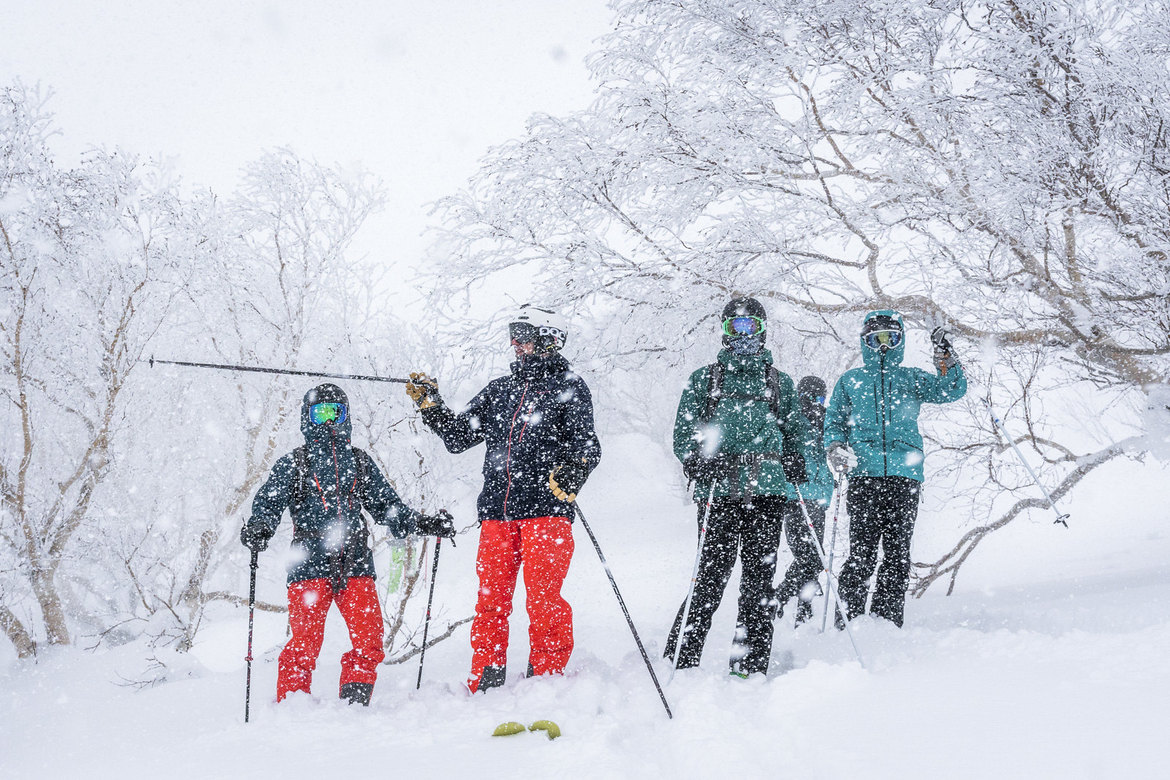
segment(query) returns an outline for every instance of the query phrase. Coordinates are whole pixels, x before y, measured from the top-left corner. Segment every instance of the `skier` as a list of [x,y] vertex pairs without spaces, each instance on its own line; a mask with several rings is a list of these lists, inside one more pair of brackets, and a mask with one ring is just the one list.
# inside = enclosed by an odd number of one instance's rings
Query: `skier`
[[368,706],[377,676],[377,666],[384,659],[382,613],[374,583],[375,571],[363,509],[378,523],[389,527],[394,536],[427,535],[454,538],[455,532],[451,518],[444,510],[433,516],[422,515],[405,506],[367,453],[351,445],[351,421],[349,401],[341,387],[326,383],[307,391],[301,407],[301,428],[306,444],[278,459],[253,501],[251,518],[241,527],[241,542],[256,553],[265,550],[281,521],[284,510],[289,509],[294,524],[288,581],[289,624],[292,636],[278,657],[277,702],[293,691],[310,692],[312,677],[323,641],[326,619],[331,603],[336,603],[349,631],[352,649],[341,658],[340,699]]
[[[679,610],[667,640],[665,658],[677,660],[677,668],[697,667],[713,615],[721,600],[738,553],[742,564],[736,636],[730,664],[731,673],[742,677],[767,671],[772,641],[773,587],[783,510],[791,484],[805,482],[802,443],[807,436],[791,378],[774,367],[771,352],[765,348],[767,315],[763,306],[753,298],[735,298],[724,307],[721,319],[723,347],[715,363],[692,372],[678,405],[673,436],[674,451],[694,485],[702,541],[695,587]],[[687,612],[680,649],[678,636]]]
[[[917,426],[922,403],[947,403],[959,400],[966,392],[966,378],[942,327],[933,332],[935,374],[902,365],[905,343],[902,314],[892,310],[878,310],[865,315],[860,338],[864,366],[846,372],[836,383],[826,415],[824,438],[829,464],[840,477],[849,476],[846,504],[850,520],[850,553],[839,578],[840,594],[851,619],[865,612],[871,576],[876,568],[879,542],[883,550],[883,560],[877,574],[870,612],[902,627],[906,591],[909,583],[911,538],[916,517],[923,474],[923,441]],[[838,613],[836,623],[843,624]]]
[[803,442],[802,453],[805,459],[807,481],[799,484],[799,492],[793,487],[783,508],[783,520],[786,539],[794,558],[776,591],[776,618],[782,617],[787,602],[794,597],[799,597],[795,617],[797,627],[812,617],[812,596],[816,594],[817,578],[822,568],[820,556],[808,529],[806,520],[798,501],[803,497],[807,512],[815,527],[818,540],[823,540],[827,507],[832,499],[834,487],[833,475],[827,464],[823,442],[826,394],[826,383],[819,377],[810,375],[802,378],[797,384],[797,392],[802,416],[809,431],[809,437]]
[[516,356],[509,374],[493,380],[458,414],[447,407],[439,394],[437,382],[423,373],[413,373],[406,391],[419,407],[424,421],[441,438],[450,453],[459,453],[485,441],[484,485],[477,502],[481,529],[476,568],[480,583],[471,631],[472,663],[467,685],[472,694],[504,684],[512,600],[519,569],[523,568],[530,624],[528,676],[563,673],[573,648],[572,608],[560,593],[574,550],[571,503],[600,458],[590,390],[560,353],[566,343],[567,327],[564,318],[547,309],[525,304],[509,320],[509,337]]

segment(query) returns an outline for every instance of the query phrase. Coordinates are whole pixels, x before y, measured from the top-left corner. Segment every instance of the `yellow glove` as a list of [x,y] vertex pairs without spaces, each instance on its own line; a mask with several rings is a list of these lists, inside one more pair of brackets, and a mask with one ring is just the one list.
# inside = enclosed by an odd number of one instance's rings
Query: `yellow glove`
[[555,477],[565,466],[558,466],[550,472],[548,484],[549,488],[557,499],[570,503],[574,501],[576,497],[576,493],[568,493],[559,485]]
[[442,400],[438,390],[437,381],[424,373],[413,372],[409,374],[410,380],[405,386],[406,392],[421,411],[441,404]]

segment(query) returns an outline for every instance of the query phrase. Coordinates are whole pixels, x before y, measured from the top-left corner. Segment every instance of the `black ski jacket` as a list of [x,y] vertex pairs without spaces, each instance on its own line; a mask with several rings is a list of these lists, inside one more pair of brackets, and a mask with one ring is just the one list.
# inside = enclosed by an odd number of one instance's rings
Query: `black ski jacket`
[[308,392],[302,402],[301,429],[305,439],[304,452],[305,474],[299,471],[295,451],[282,456],[274,465],[269,476],[254,498],[249,526],[262,525],[274,534],[287,507],[293,520],[293,539],[287,583],[310,579],[330,578],[336,590],[344,589],[348,577],[376,577],[368,532],[362,513],[363,508],[378,523],[387,526],[398,539],[414,532],[420,515],[405,505],[367,453],[351,446],[351,421],[348,417],[343,423],[314,425],[309,418],[309,406],[318,399],[328,394],[328,400],[345,399],[344,393],[334,385],[325,384]]
[[424,422],[441,437],[448,451],[457,454],[485,441],[486,449],[483,471],[484,485],[477,502],[478,520],[507,520],[551,516],[573,518],[571,504],[558,500],[548,488],[549,473],[558,466],[566,466],[578,473],[581,485],[600,459],[601,449],[595,432],[591,394],[585,382],[572,371],[568,361],[556,353],[511,364],[511,374],[493,380],[473,398],[465,410],[457,414],[442,404],[421,411]]

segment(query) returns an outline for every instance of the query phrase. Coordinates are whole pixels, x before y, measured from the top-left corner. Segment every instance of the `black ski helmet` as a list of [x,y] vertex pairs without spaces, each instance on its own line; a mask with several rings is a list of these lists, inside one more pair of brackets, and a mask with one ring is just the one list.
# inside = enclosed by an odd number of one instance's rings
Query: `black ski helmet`
[[720,323],[720,330],[723,335],[722,342],[724,347],[729,347],[734,337],[728,334],[725,326],[728,321],[736,317],[752,317],[758,319],[761,324],[761,345],[766,338],[767,326],[767,312],[761,303],[752,297],[738,297],[733,299],[723,307]]

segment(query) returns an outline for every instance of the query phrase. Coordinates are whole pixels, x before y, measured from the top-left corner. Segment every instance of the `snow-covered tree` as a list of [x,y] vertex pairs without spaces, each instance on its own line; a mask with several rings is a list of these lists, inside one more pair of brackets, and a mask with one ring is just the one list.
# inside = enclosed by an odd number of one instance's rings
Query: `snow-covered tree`
[[[94,530],[90,522],[126,430],[145,423],[127,391],[148,343],[167,316],[199,253],[199,239],[165,170],[118,153],[92,152],[78,169],[63,173],[53,165],[46,144],[51,124],[40,92],[15,85],[0,91],[0,250],[2,390],[5,447],[0,455],[0,581],[0,622],[22,656],[30,653],[40,630],[49,644],[70,644],[69,603],[103,598],[101,592],[89,591],[68,572],[74,562],[86,563]],[[21,605],[35,605],[36,627],[33,613],[20,614]]]
[[[493,150],[467,191],[444,201],[446,265],[439,272],[438,301],[487,278],[524,278],[541,295],[591,319],[596,337],[595,362],[615,371],[645,399],[661,395],[663,369],[679,377],[730,296],[751,293],[771,305],[782,368],[834,377],[858,357],[856,330],[867,309],[897,308],[916,326],[949,325],[973,380],[965,418],[926,427],[936,449],[930,481],[963,503],[969,531],[958,546],[922,571],[919,590],[957,570],[982,536],[1044,501],[1028,497],[1030,480],[990,426],[983,402],[994,402],[1058,499],[1095,468],[1125,452],[1140,456],[1144,446],[1124,435],[1148,389],[1170,382],[1170,76],[1170,6],[1166,2],[894,0],[890,2],[771,0],[632,0],[614,3],[619,22],[591,63],[600,91],[591,107],[568,117],[534,117],[525,136]],[[973,487],[959,473],[988,475]],[[925,326],[910,346],[924,352]]]

